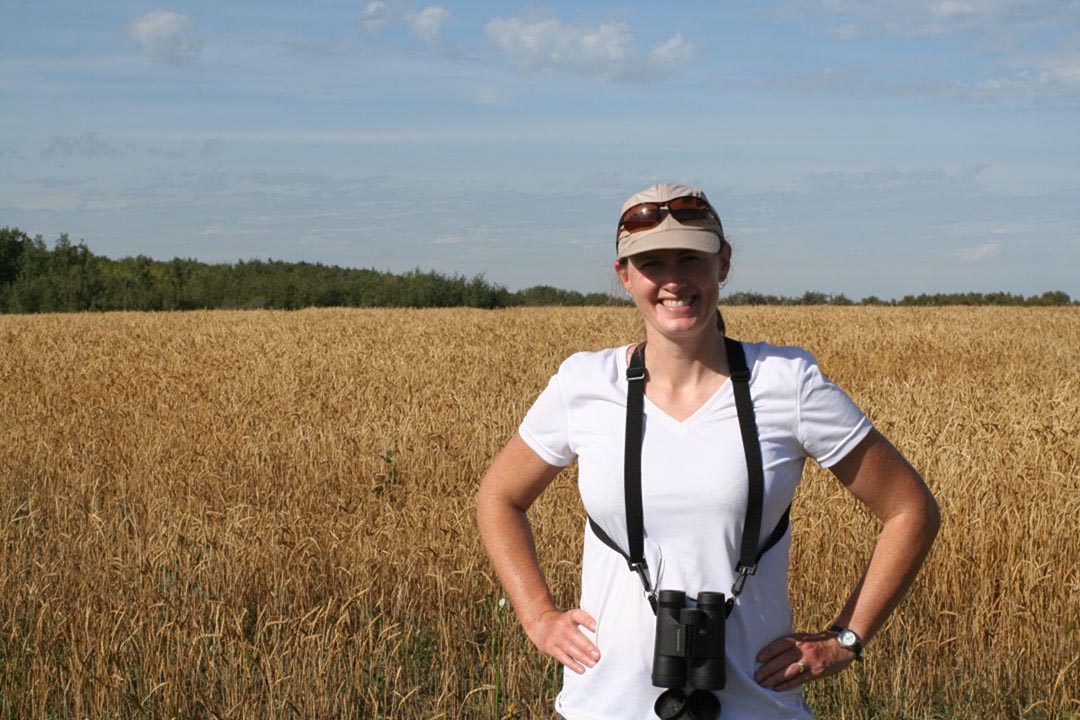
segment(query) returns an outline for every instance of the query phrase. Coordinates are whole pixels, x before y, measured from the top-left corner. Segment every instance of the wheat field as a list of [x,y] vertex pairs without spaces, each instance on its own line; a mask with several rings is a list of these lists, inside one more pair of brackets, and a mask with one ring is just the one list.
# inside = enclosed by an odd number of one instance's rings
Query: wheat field
[[[472,513],[478,479],[561,360],[573,351],[623,344],[641,336],[638,320],[630,308],[500,310],[329,310],[1,316],[0,325],[0,718],[550,718],[560,670],[528,646],[480,549]],[[808,700],[822,718],[1078,718],[1080,710],[1080,309],[736,308],[724,312],[732,337],[805,345],[923,474],[942,506],[943,530],[912,592],[868,648],[866,662],[809,687]],[[870,554],[877,526],[827,473],[809,465],[794,508],[791,590],[798,628],[818,629],[832,619]],[[531,512],[546,573],[560,602],[574,604],[583,518],[572,469],[564,472]]]

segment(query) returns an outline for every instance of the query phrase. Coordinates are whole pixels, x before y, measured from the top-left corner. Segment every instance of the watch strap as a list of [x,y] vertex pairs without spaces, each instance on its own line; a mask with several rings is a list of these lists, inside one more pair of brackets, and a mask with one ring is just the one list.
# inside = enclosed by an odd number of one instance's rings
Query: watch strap
[[854,638],[854,644],[841,646],[851,650],[854,654],[857,661],[861,661],[864,643],[861,637],[855,632],[849,628],[834,624],[827,630],[839,639],[840,633],[850,633]]

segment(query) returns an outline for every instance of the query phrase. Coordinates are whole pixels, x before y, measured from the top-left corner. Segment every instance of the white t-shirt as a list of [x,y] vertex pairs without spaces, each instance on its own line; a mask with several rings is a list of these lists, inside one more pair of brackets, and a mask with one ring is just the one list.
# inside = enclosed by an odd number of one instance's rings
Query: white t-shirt
[[[689,418],[678,422],[645,398],[642,458],[642,489],[646,556],[655,589],[680,589],[693,598],[701,591],[731,593],[747,505],[748,481],[733,391],[729,380]],[[623,550],[628,548],[624,502],[623,459],[627,382],[627,347],[578,353],[565,360],[527,414],[518,431],[523,440],[547,463],[560,467],[579,461],[579,492],[587,512]],[[792,500],[807,456],[827,468],[840,460],[866,436],[872,425],[846,394],[823,375],[811,354],[801,348],[744,343],[765,471],[765,495],[760,543],[765,541]],[[581,676],[566,669],[555,709],[568,720],[647,720],[655,718],[652,705],[662,690],[651,683],[655,620],[637,577],[622,558],[585,527],[580,605],[598,621],[595,635],[582,629],[600,648],[601,660]],[[762,557],[756,575],[749,577],[725,626],[727,687],[717,693],[725,720],[812,717],[800,690],[778,692],[761,688],[753,679],[756,653],[768,643],[792,631],[787,579],[790,533]]]

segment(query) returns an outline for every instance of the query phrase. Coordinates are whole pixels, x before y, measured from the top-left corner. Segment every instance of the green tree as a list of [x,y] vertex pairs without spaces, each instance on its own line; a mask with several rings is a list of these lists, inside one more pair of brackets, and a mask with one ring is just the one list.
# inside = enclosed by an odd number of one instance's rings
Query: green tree
[[1029,297],[1024,303],[1028,305],[1041,306],[1066,306],[1070,304],[1071,300],[1069,295],[1062,291],[1046,291],[1040,295]]
[[798,304],[805,305],[823,305],[828,303],[828,297],[825,293],[813,291],[806,291],[800,299]]
[[16,228],[2,227],[0,231],[0,286],[7,285],[15,281],[18,275],[20,267],[20,260],[24,247],[31,242],[30,236]]

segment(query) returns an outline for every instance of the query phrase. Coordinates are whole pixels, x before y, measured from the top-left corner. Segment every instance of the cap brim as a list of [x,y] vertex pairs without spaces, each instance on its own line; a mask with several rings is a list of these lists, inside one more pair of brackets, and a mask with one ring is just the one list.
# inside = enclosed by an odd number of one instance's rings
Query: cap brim
[[678,226],[667,230],[660,227],[653,230],[636,233],[629,233],[620,238],[618,244],[618,257],[626,257],[649,251],[673,249],[685,249],[708,253],[718,253],[722,247],[719,235],[713,230],[691,228],[684,226]]

